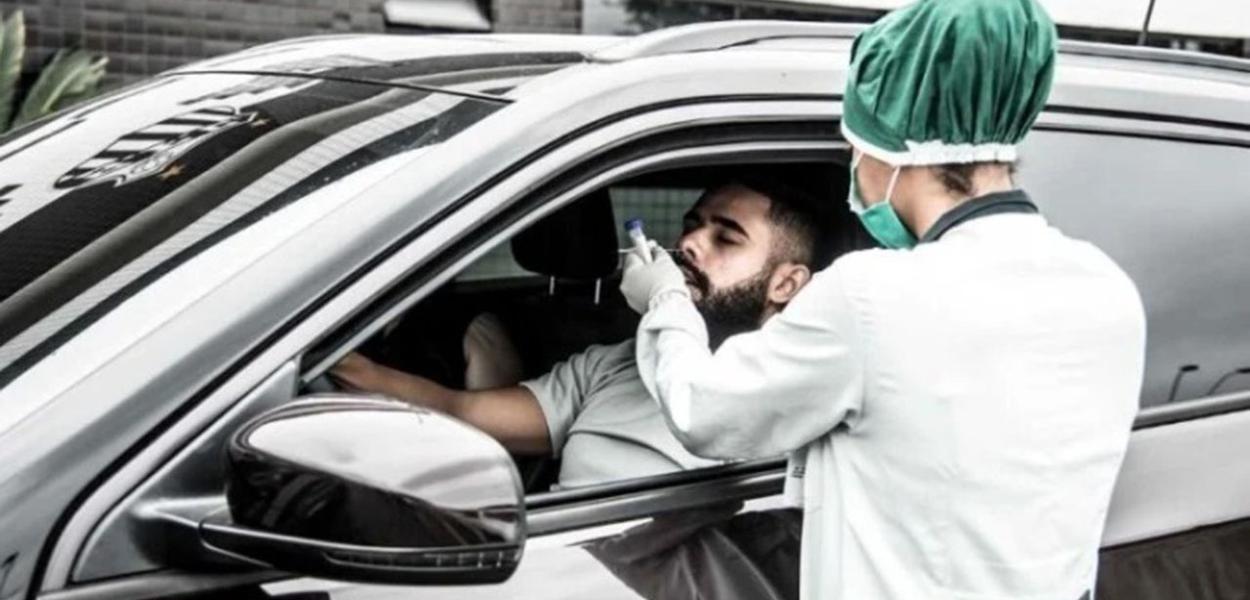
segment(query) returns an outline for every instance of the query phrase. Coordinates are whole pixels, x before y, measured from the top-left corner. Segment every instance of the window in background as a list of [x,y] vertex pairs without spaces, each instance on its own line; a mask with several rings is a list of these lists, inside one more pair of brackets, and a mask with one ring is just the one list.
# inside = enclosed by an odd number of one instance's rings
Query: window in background
[[634,218],[641,218],[644,222],[644,230],[649,238],[653,239],[666,248],[673,248],[681,234],[683,216],[694,204],[702,193],[703,189],[683,188],[618,187],[610,190],[614,213],[622,239],[624,239],[623,230],[625,221]]

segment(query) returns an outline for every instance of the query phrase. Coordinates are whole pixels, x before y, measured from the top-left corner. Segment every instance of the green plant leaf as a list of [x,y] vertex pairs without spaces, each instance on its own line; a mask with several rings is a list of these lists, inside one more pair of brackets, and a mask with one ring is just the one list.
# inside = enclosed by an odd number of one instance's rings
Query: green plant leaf
[[99,84],[105,75],[108,58],[100,56],[92,57],[84,52],[83,55],[86,61],[85,66],[75,72],[75,77],[52,106],[50,112],[59,111],[93,96],[98,92]]
[[96,93],[100,81],[104,76],[107,57],[94,57],[81,49],[69,50],[62,49],[58,51],[42,71],[26,96],[13,126],[19,126],[66,107]]
[[0,24],[0,132],[7,130],[12,118],[16,91],[20,78],[25,46],[24,16],[21,10],[14,12]]

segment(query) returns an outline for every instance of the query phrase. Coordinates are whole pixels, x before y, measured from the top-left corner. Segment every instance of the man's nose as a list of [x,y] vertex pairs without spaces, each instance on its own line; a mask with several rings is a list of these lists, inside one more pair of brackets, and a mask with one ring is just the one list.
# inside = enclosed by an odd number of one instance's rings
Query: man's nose
[[695,235],[691,234],[685,234],[678,241],[677,248],[684,258],[692,264],[697,264],[700,253]]

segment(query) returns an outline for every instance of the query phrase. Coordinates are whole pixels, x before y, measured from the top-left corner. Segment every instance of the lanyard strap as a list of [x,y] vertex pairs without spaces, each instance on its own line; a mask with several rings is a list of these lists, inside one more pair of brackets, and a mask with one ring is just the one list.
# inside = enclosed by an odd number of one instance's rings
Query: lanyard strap
[[1024,191],[1016,190],[992,193],[965,201],[943,214],[920,239],[919,243],[933,242],[955,227],[968,221],[987,216],[1006,213],[1018,213],[1035,214],[1040,211]]

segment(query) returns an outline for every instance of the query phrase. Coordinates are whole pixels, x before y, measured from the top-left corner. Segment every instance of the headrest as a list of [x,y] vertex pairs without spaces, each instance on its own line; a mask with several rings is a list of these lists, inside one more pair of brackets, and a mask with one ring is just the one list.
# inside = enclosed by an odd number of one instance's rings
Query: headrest
[[609,277],[618,267],[618,241],[614,215],[609,192],[606,188],[591,193],[545,217],[516,236],[511,241],[512,253],[518,264],[530,271],[559,278],[589,280]]

